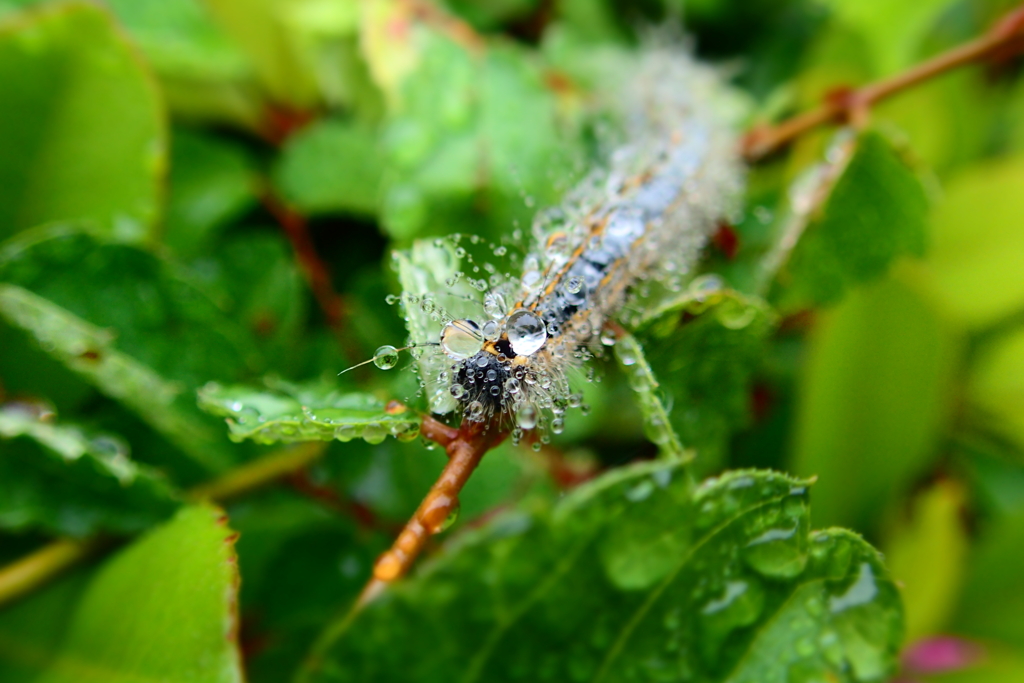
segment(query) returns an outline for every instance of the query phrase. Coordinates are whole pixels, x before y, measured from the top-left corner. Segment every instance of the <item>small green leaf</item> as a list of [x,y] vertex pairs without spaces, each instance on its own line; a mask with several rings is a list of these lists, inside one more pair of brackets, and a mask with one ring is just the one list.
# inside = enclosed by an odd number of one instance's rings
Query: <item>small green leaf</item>
[[38,406],[13,403],[0,406],[0,439],[13,440],[4,444],[0,465],[0,527],[17,529],[38,528],[57,533],[82,536],[101,530],[128,533],[142,530],[169,516],[178,507],[174,492],[164,479],[154,471],[131,460],[123,441],[107,435],[89,435],[75,426],[50,424]]
[[274,172],[274,180],[282,195],[298,209],[307,214],[335,212],[373,216],[377,212],[381,182],[385,167],[383,153],[374,130],[366,125],[326,119],[300,132],[288,140]]
[[775,315],[764,301],[723,288],[717,276],[701,276],[694,280],[688,290],[649,313],[635,330],[645,355],[672,407],[669,413],[670,422],[685,448],[696,450],[701,467],[709,469],[719,460],[730,434],[748,421],[750,408],[750,379],[760,360],[765,341],[775,325]]
[[778,276],[778,297],[781,307],[790,310],[808,305],[835,303],[850,286],[877,278],[886,272],[893,261],[903,255],[922,256],[925,246],[928,201],[922,184],[885,138],[876,133],[868,132],[850,140],[840,138],[829,153],[830,163],[809,171],[792,192],[794,211],[782,239],[783,244],[799,238]]
[[671,423],[665,404],[656,392],[659,383],[645,357],[642,347],[632,335],[626,334],[617,340],[615,346],[615,355],[620,366],[627,376],[644,419],[645,435],[658,446],[663,457],[683,461],[691,460],[694,454],[685,450]]
[[849,681],[882,681],[893,670],[901,636],[902,620],[898,592],[881,565],[878,553],[854,534],[840,530],[808,533],[807,483],[767,472],[735,472],[694,489],[677,464],[649,463],[615,471],[574,491],[552,511],[511,512],[460,538],[408,580],[392,586],[352,618],[329,629],[308,661],[302,682],[379,680],[456,681],[566,680],[585,681],[664,680],[778,682],[846,677]]
[[815,510],[816,523],[847,525],[867,530],[935,455],[949,402],[959,343],[955,335],[915,292],[897,281],[888,280],[852,291],[840,306],[823,315],[814,330],[802,372],[801,399],[794,427],[793,470],[805,476],[818,475],[817,491],[820,495]]
[[237,443],[249,439],[262,444],[339,440],[344,442],[360,437],[371,443],[381,443],[389,434],[403,440],[414,440],[419,434],[420,416],[403,406],[397,410],[388,410],[383,402],[368,394],[343,393],[325,384],[301,387],[278,382],[279,391],[270,391],[244,386],[222,386],[213,382],[199,390],[199,406],[214,415],[227,418],[230,438]]
[[170,187],[163,239],[180,257],[187,258],[199,253],[208,245],[212,233],[253,206],[256,201],[257,178],[253,162],[242,148],[215,137],[178,129],[174,132],[171,158]]
[[173,520],[147,534],[105,564],[90,583],[75,612],[56,659],[38,679],[38,683],[137,683],[141,681],[201,681],[205,683],[239,683],[243,680],[237,639],[238,617],[236,610],[238,575],[233,543],[235,536],[225,525],[226,517],[210,506],[185,507]]
[[249,339],[202,292],[180,277],[173,266],[144,251],[123,245],[103,244],[87,234],[59,227],[30,233],[0,251],[0,314],[13,324],[30,332],[45,350],[109,396],[125,404],[200,463],[215,470],[225,466],[231,458],[215,426],[196,409],[189,390],[210,380],[234,380],[257,360]]
[[166,124],[156,84],[132,48],[111,21],[107,13],[89,3],[58,3],[8,18],[0,27],[0,147],[5,151],[0,159],[0,239],[47,221],[88,219],[97,223],[106,234],[121,240],[140,242],[151,239],[160,206],[160,187],[166,163]]

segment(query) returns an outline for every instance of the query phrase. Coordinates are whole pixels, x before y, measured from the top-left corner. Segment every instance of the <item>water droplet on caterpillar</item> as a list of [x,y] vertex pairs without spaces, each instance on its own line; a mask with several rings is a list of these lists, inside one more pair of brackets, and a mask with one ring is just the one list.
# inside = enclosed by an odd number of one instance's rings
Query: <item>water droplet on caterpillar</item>
[[389,345],[385,345],[378,348],[374,354],[373,362],[375,366],[383,370],[390,370],[396,366],[399,358],[398,353],[395,347]]
[[509,341],[514,352],[521,356],[530,356],[540,349],[544,344],[547,338],[547,334],[543,320],[532,312],[525,309],[519,309],[509,316],[506,326]]
[[457,360],[465,360],[477,354],[483,347],[484,337],[479,326],[470,319],[453,320],[442,331],[440,341],[441,347],[448,356]]

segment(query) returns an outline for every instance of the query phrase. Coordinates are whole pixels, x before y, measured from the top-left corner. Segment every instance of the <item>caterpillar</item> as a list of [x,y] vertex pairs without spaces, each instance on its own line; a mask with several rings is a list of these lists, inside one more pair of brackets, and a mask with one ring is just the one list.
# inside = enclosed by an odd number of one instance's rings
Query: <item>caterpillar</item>
[[[414,337],[439,339],[428,352],[425,344],[412,345],[432,412],[442,415],[460,409],[464,421],[504,423],[517,441],[525,430],[560,433],[567,408],[581,407],[583,398],[571,387],[571,372],[594,354],[592,349],[615,343],[609,328],[628,319],[653,288],[668,294],[679,291],[691,276],[705,245],[721,218],[734,210],[745,177],[736,139],[742,107],[714,69],[697,63],[690,55],[668,47],[644,50],[635,57],[611,98],[624,132],[603,166],[589,173],[558,205],[540,212],[532,224],[533,245],[522,260],[522,272],[517,278],[492,272],[489,280],[466,278],[457,263],[467,256],[461,246],[449,251],[443,241],[417,245],[418,254],[398,256],[410,332]],[[407,267],[413,259],[442,273],[433,280]]]

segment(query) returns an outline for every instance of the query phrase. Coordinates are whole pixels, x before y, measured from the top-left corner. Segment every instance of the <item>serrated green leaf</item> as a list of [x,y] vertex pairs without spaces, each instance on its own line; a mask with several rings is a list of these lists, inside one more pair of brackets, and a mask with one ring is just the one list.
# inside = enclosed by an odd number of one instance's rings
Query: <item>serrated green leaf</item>
[[671,423],[666,405],[656,392],[659,383],[645,357],[642,347],[632,335],[626,334],[618,339],[615,344],[615,355],[620,367],[626,374],[644,419],[645,433],[648,438],[659,447],[662,457],[684,461],[692,459],[694,454],[685,450]]
[[35,528],[79,537],[99,531],[130,533],[144,529],[169,516],[178,504],[173,490],[159,474],[132,461],[123,442],[109,435],[89,435],[75,426],[54,424],[44,421],[38,407],[16,404],[0,404],[0,439],[6,440],[0,460],[0,527],[19,530]]
[[383,153],[375,130],[366,125],[336,120],[326,119],[313,125],[290,138],[274,170],[274,181],[283,197],[304,213],[311,214],[335,212],[373,216],[378,209],[381,182],[385,167]]
[[0,255],[0,312],[9,322],[32,333],[42,348],[111,397],[125,404],[207,468],[219,469],[231,459],[213,423],[196,410],[190,389],[212,379],[231,380],[247,371],[256,358],[250,342],[208,298],[177,274],[172,266],[143,251],[121,245],[104,244],[87,235],[64,227],[31,234],[16,243],[9,243]]
[[198,394],[200,407],[212,414],[227,418],[230,439],[237,442],[249,439],[262,444],[336,440],[345,441],[361,438],[371,443],[379,443],[389,435],[404,440],[414,439],[419,435],[420,416],[404,407],[389,411],[384,402],[371,395],[358,393],[344,393],[324,384],[308,387],[299,387],[279,383],[280,391],[270,391],[244,386],[224,386],[212,383],[203,387]]
[[750,408],[750,379],[760,360],[765,341],[775,325],[775,316],[766,303],[759,299],[721,288],[721,281],[714,276],[703,276],[694,280],[688,290],[650,313],[635,331],[643,351],[671,407],[669,421],[684,447],[696,450],[700,467],[710,469],[720,460],[729,435],[748,421]]
[[836,303],[850,286],[879,278],[899,256],[924,254],[928,202],[922,184],[885,138],[872,131],[849,140],[840,139],[829,153],[830,163],[808,173],[791,192],[795,213],[782,239],[783,244],[799,239],[778,275],[777,296],[782,308],[790,310],[808,305]]
[[457,541],[408,581],[394,585],[350,620],[330,628],[310,659],[301,681],[497,681],[531,679],[594,681],[643,680],[756,681],[760,683],[834,677],[852,681],[881,681],[892,671],[901,636],[899,594],[873,550],[857,536],[842,530],[808,533],[807,483],[766,472],[736,472],[693,489],[677,465],[651,463],[619,470],[577,490],[552,511],[511,512]]
[[936,454],[949,401],[959,342],[955,334],[914,291],[899,282],[889,280],[853,291],[841,305],[821,318],[812,336],[803,374],[800,405],[794,429],[793,470],[805,476],[818,475],[817,490],[821,495],[815,509],[816,523],[843,524],[866,530]]
[[151,239],[160,206],[160,186],[166,163],[166,125],[160,99],[152,76],[106,13],[89,3],[59,3],[7,18],[0,28],[0,144],[4,151],[0,164],[0,240],[22,230],[48,221],[88,219],[97,223],[106,234],[121,240],[140,242]]
[[38,679],[38,683],[136,683],[140,681],[200,681],[212,683],[240,683],[243,679],[237,639],[238,617],[236,610],[238,575],[232,535],[221,512],[207,505],[184,508],[174,519],[144,536],[106,563],[91,582],[76,609],[55,660]]

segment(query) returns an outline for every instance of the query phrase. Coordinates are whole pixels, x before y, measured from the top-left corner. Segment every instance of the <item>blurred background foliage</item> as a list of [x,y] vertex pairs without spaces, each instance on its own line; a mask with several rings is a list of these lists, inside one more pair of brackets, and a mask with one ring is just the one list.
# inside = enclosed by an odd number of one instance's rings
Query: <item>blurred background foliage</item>
[[[475,609],[504,609],[472,597],[531,584],[573,550],[572,533],[610,534],[621,546],[663,529],[667,537],[643,548],[651,563],[672,549],[672,523],[714,517],[672,486],[650,498],[622,484],[632,503],[618,522],[614,481],[550,511],[562,492],[588,477],[657,454],[642,413],[664,408],[701,477],[750,466],[814,478],[811,507],[790,512],[797,529],[847,526],[881,549],[902,594],[906,633],[900,642],[891,596],[863,618],[876,643],[901,643],[904,680],[1024,681],[1024,186],[1024,86],[1019,55],[1009,52],[928,82],[873,109],[868,130],[835,140],[833,131],[815,131],[751,170],[745,210],[710,248],[705,268],[732,289],[675,303],[636,330],[659,390],[603,362],[585,390],[589,414],[571,414],[564,433],[539,453],[505,445],[488,454],[465,491],[456,546],[366,623],[364,633],[333,648],[340,611],[353,600],[381,552],[442,468],[445,456],[417,439],[415,419],[381,415],[387,399],[418,403],[413,372],[339,371],[406,337],[399,310],[386,299],[400,291],[390,254],[420,238],[463,232],[520,248],[535,210],[558,200],[600,155],[602,74],[652,28],[682,17],[696,54],[720,66],[749,98],[751,126],[813,107],[831,92],[889,75],[983,33],[1014,4],[1005,0],[447,0],[0,0],[0,562],[11,562],[61,537],[118,539],[151,530],[113,556],[98,559],[0,610],[0,681],[238,680],[289,681],[318,637],[327,665],[310,679],[395,680],[379,659],[396,647],[408,679],[423,680],[500,665],[474,656]],[[603,545],[551,599],[530,613],[522,652],[556,679],[564,664],[547,660],[545,609],[573,624],[599,598],[610,615],[629,608],[618,593],[580,592],[603,561],[614,583],[649,586]],[[322,458],[284,483],[235,499],[224,510],[181,503],[196,486],[278,451],[280,441],[332,438]],[[750,624],[780,641],[759,618],[760,603],[715,621],[705,658],[732,657],[725,635]],[[574,680],[625,680],[634,670],[596,673],[588,653],[565,665]],[[886,668],[845,653],[855,679],[879,679]],[[860,557],[866,545],[839,534],[830,551]],[[439,623],[440,642],[416,651],[416,637]],[[846,577],[818,557],[805,571]],[[760,474],[766,491],[801,483]],[[790,670],[790,680],[817,680],[818,670]],[[778,246],[784,234],[801,236],[791,254]],[[700,495],[726,498],[728,478]],[[703,680],[723,679],[713,667],[689,672]],[[660,478],[655,468],[621,475]],[[636,635],[636,663],[649,644]]]

